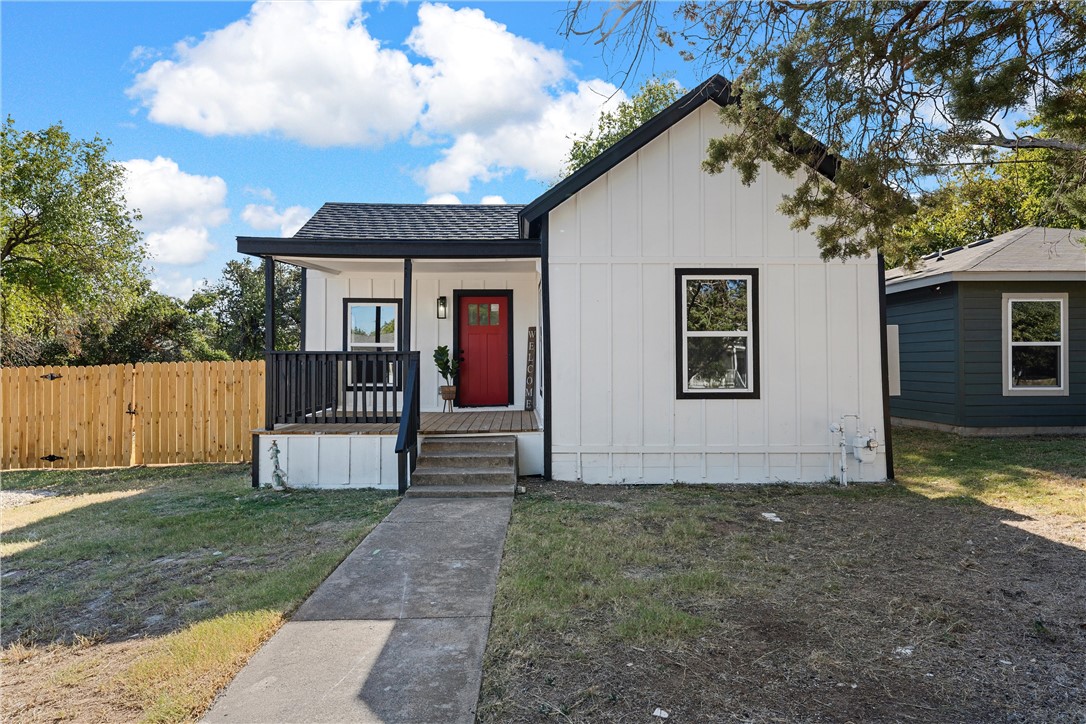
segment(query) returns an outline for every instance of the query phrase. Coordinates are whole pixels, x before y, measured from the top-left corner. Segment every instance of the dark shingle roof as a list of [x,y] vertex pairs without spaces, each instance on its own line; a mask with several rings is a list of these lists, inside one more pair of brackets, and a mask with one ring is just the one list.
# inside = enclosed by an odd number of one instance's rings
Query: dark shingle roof
[[316,213],[296,234],[295,238],[326,238],[374,240],[515,240],[520,238],[518,215],[522,205],[457,205],[326,203]]
[[901,267],[886,271],[887,285],[918,281],[947,273],[962,272],[1034,273],[1039,272],[1081,272],[1086,279],[1086,248],[1082,243],[1086,236],[1086,231],[1039,227],[1025,227],[988,239],[982,239],[964,246],[927,255],[921,259],[916,269],[910,272]]

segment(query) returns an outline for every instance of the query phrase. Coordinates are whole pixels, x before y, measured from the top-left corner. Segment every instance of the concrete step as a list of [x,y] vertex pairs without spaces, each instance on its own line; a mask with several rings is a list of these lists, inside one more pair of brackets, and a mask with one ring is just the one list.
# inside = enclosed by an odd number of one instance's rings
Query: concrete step
[[417,468],[506,468],[512,471],[515,467],[516,460],[514,451],[497,453],[485,452],[443,452],[437,453],[426,452],[418,458]]
[[516,474],[512,468],[505,469],[488,467],[431,467],[425,468],[421,466],[422,457],[420,463],[411,476],[411,486],[452,486],[502,484],[516,484]]
[[419,486],[415,483],[407,489],[406,496],[419,498],[426,497],[436,498],[467,497],[500,497],[513,496],[515,489],[515,484],[466,485],[427,485]]
[[501,453],[510,454],[516,451],[516,440],[515,436],[475,437],[443,436],[426,436],[422,442],[421,451],[422,455],[435,454],[462,453]]

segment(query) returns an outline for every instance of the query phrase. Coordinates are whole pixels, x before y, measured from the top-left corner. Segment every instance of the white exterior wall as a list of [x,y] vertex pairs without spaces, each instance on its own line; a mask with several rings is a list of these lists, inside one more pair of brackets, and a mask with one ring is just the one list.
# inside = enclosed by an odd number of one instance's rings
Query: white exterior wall
[[[438,411],[442,409],[438,388],[442,383],[431,356],[438,345],[453,345],[454,290],[513,290],[513,409],[524,409],[528,327],[540,328],[538,272],[441,271],[428,273],[426,261],[416,260],[413,269],[412,348],[421,352],[421,410]],[[305,349],[309,351],[343,350],[344,335],[343,302],[345,298],[403,298],[403,270],[389,271],[390,263],[375,264],[382,271],[346,271],[336,275],[307,270]],[[436,319],[436,299],[446,295],[449,307],[448,319]],[[520,262],[522,267],[532,262]],[[536,389],[540,378],[537,373]],[[537,361],[540,355],[537,345]]]
[[[838,447],[828,427],[843,415],[860,415],[865,433],[875,426],[881,446],[875,462],[861,465],[849,455],[849,480],[886,479],[883,419],[877,259],[822,262],[813,234],[793,231],[776,206],[796,182],[766,167],[752,186],[744,186],[733,169],[711,177],[699,168],[709,139],[722,133],[716,106],[708,102],[549,214],[551,333],[552,456],[554,478],[595,482],[739,482],[824,481],[838,475]],[[676,394],[676,267],[750,267],[759,269],[759,284],[761,400],[678,400]],[[856,421],[846,421],[850,441]]]

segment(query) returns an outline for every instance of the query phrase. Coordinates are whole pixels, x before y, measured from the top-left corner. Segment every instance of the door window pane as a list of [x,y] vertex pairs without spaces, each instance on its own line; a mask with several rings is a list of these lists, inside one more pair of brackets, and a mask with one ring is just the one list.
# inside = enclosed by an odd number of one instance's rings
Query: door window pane
[[500,324],[499,319],[499,304],[490,304],[490,326],[497,326]]
[[478,324],[478,309],[479,305],[475,304],[468,304],[468,325],[474,326]]
[[485,304],[478,305],[478,314],[479,316],[478,321],[479,325],[485,326],[489,326],[489,305]]

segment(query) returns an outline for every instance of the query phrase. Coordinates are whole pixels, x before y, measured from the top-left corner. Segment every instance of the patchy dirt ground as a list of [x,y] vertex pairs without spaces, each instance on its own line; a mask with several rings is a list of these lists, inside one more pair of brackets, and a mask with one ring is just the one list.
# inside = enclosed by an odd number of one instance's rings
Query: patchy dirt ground
[[[632,488],[561,483],[527,483],[528,494],[518,499],[506,548],[483,683],[480,721],[648,722],[657,707],[669,713],[668,721],[849,722],[1086,722],[1086,549],[1063,542],[1081,540],[1085,522],[1079,517],[1058,522],[1055,541],[1019,513],[958,498],[932,500],[895,485],[837,488]],[[555,614],[538,604],[550,598]],[[766,520],[765,512],[775,513],[783,522]],[[532,569],[550,566],[541,578]]]

